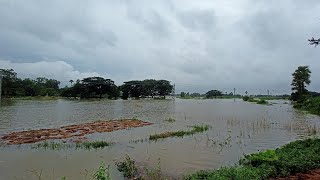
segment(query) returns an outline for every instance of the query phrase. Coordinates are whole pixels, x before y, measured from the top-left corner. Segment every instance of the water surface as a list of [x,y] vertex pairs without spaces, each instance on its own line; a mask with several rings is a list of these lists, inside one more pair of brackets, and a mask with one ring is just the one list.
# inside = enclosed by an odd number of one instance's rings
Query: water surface
[[[173,178],[202,169],[215,169],[225,165],[233,165],[245,154],[272,148],[276,148],[296,139],[307,137],[314,133],[314,128],[319,132],[320,117],[297,111],[289,104],[284,103],[288,101],[272,101],[277,104],[270,106],[253,104],[239,99],[187,100],[176,99],[172,100],[117,100],[85,101],[60,99],[47,101],[2,101],[0,108],[0,135],[10,132],[33,129],[48,128],[57,128],[61,126],[101,120],[106,120],[128,118],[136,118],[154,123],[154,125],[126,130],[91,135],[87,136],[89,140],[103,140],[115,142],[115,145],[104,149],[95,151],[67,149],[58,151],[38,149],[31,149],[31,145],[13,146],[5,146],[0,148],[0,179],[37,179],[40,174],[43,179],[58,179],[64,175],[69,179],[90,179],[93,171],[98,168],[101,162],[111,166],[111,173],[114,179],[122,179],[121,175],[116,169],[114,162],[126,154],[130,155],[139,165],[154,168],[160,162],[162,171]],[[148,135],[168,131],[186,129],[195,124],[209,124],[212,128],[204,133],[182,138],[170,138],[153,142],[148,141]],[[172,123],[164,121],[170,117],[177,120]]]

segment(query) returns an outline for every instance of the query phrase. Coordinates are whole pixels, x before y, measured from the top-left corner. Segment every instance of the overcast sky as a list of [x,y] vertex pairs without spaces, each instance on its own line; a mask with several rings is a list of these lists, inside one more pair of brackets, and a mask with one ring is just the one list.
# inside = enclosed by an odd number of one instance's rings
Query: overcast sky
[[21,78],[43,76],[59,80],[63,85],[67,85],[70,79],[75,80],[90,76],[100,76],[113,79],[119,85],[128,80],[142,80],[147,78],[166,79],[176,84],[176,91],[205,92],[211,89],[217,89],[230,92],[235,87],[238,93],[243,94],[246,89],[251,94],[266,93],[267,89],[274,93],[290,93],[291,74],[300,65],[309,65],[312,73],[310,90],[320,90],[320,47],[316,48],[308,45],[307,39],[313,36],[320,37],[320,0],[227,0],[93,0],[57,0],[53,1],[37,0],[0,0],[0,68],[13,68]]

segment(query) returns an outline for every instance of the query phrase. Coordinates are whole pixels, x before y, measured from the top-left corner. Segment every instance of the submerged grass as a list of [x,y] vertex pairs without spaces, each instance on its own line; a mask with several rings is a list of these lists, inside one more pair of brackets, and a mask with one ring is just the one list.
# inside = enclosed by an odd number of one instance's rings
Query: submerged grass
[[316,169],[320,168],[320,158],[319,154],[320,150],[320,139],[309,139],[305,140],[299,140],[288,144],[282,147],[275,150],[268,150],[263,152],[247,155],[239,161],[240,165],[232,167],[224,167],[218,170],[200,171],[187,176],[183,179],[189,180],[202,179],[214,179],[227,180],[232,179],[236,180],[249,179],[256,179],[254,180],[266,179],[274,177],[284,177],[298,173],[304,173],[310,170]]
[[170,118],[164,120],[167,122],[172,122],[170,123],[177,121],[175,119],[170,117]]
[[150,135],[149,138],[151,140],[155,140],[162,139],[170,137],[181,137],[191,135],[198,133],[200,133],[209,130],[209,125],[194,125],[196,126],[191,126],[192,129],[187,131],[184,130],[171,132],[166,132],[158,134]]
[[72,144],[62,143],[56,142],[52,142],[44,141],[44,142],[36,144],[37,145],[32,146],[32,148],[36,149],[45,148],[43,149],[58,150],[70,148],[83,149],[91,150],[89,149],[102,149],[105,147],[110,146],[114,143],[102,141],[87,142]]
[[84,147],[86,149],[99,149],[99,148],[101,149],[108,146],[112,145],[112,143],[103,141],[95,141],[93,142],[88,142],[78,143],[76,144],[77,148],[81,148]]
[[259,99],[247,96],[244,96],[243,99],[245,101],[251,102],[263,105],[268,105],[269,104],[267,100],[266,102],[266,99],[263,99],[259,98]]
[[135,161],[132,159],[131,159],[129,155],[126,155],[123,161],[120,161],[115,163],[119,171],[122,172],[123,176],[127,178],[133,178],[137,176],[138,169],[136,165],[135,166]]

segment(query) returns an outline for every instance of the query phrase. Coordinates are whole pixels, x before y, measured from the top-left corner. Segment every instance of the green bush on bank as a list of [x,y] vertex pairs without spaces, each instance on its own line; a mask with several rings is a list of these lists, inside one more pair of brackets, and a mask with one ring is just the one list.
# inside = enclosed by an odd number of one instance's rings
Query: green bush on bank
[[200,171],[185,177],[186,180],[205,179],[212,179],[227,180],[231,179],[235,180],[248,179],[265,179],[273,177],[282,177],[291,175],[297,173],[303,173],[311,170],[320,168],[320,139],[309,139],[305,140],[299,140],[288,144],[282,147],[275,150],[269,150],[262,152],[251,154],[246,156],[239,161],[240,165],[232,167],[225,167],[215,171]]
[[314,114],[320,115],[320,97],[309,97],[311,98],[306,98],[303,100],[299,101],[294,104],[294,108],[296,108],[308,111]]

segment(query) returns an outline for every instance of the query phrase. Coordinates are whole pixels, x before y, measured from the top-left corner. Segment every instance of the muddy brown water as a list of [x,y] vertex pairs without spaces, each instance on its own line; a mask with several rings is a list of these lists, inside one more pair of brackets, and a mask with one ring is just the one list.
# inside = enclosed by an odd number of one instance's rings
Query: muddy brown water
[[[308,137],[319,133],[320,121],[319,117],[295,110],[290,103],[285,105],[285,101],[270,101],[277,103],[270,106],[254,104],[237,99],[191,100],[130,100],[126,101],[120,100],[112,101],[106,100],[94,101],[65,100],[61,99],[48,101],[2,101],[0,108],[0,136],[10,132],[33,129],[50,128],[56,128],[68,125],[103,120],[135,118],[154,123],[154,125],[111,132],[88,135],[88,140],[102,140],[116,142],[113,146],[98,150],[69,149],[57,150],[31,149],[32,145],[8,146],[2,144],[0,148],[0,179],[55,179],[65,176],[69,179],[91,179],[92,174],[102,162],[110,166],[110,171],[113,179],[123,179],[121,175],[116,169],[114,163],[126,154],[136,160],[138,165],[153,168],[157,167],[159,162],[163,173],[175,178],[203,169],[212,169],[235,164],[245,154],[256,152],[267,149],[279,147],[293,140]],[[154,142],[147,140],[149,135],[162,132],[185,129],[196,124],[207,124],[212,127],[209,131],[191,136],[180,138],[170,138]],[[175,118],[175,122],[165,122],[165,118]]]

